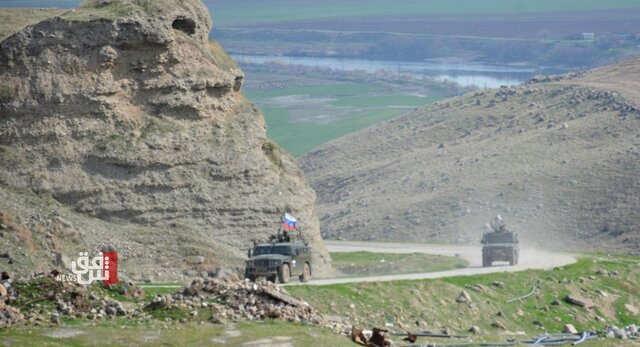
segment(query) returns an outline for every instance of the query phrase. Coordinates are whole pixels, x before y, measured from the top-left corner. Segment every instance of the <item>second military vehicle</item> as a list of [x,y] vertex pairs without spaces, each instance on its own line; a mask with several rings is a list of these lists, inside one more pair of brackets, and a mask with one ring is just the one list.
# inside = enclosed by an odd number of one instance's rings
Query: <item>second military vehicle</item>
[[249,260],[247,260],[245,270],[245,277],[254,281],[259,277],[265,277],[270,281],[275,282],[276,278],[281,283],[287,283],[291,276],[298,276],[301,282],[307,282],[311,276],[311,252],[309,247],[302,241],[294,241],[284,242],[275,239],[273,243],[257,244],[249,254]]
[[490,224],[491,231],[484,234],[481,242],[483,246],[482,249],[482,263],[483,267],[490,267],[494,261],[507,261],[510,265],[514,265],[518,264],[519,258],[519,242],[517,233],[507,230],[504,222],[500,215],[499,215],[493,219]]

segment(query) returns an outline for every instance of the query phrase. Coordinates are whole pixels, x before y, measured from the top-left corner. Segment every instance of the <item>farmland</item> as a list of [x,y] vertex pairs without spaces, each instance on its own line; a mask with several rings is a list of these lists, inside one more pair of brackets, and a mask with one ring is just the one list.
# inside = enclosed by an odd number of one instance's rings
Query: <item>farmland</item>
[[458,93],[460,88],[450,84],[410,80],[377,76],[360,72],[349,72],[332,73],[330,69],[320,70],[298,66],[256,65],[244,65],[247,76],[246,92],[249,99],[258,105],[263,112],[268,126],[267,135],[296,157],[303,155],[328,141],[405,113],[415,107],[427,104],[447,96]]

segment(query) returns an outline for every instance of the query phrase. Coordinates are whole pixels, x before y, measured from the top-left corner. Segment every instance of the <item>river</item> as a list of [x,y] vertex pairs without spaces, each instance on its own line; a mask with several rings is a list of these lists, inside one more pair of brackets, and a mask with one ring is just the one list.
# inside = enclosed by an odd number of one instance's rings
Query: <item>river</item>
[[243,55],[239,54],[231,56],[241,65],[246,63],[261,64],[275,62],[284,64],[331,68],[335,70],[375,72],[384,71],[407,74],[419,79],[432,79],[438,81],[448,81],[457,83],[463,86],[471,86],[481,88],[496,88],[502,85],[517,85],[540,73],[533,67],[520,67],[467,63],[449,62],[451,63],[429,61],[413,62],[331,58],[255,55]]

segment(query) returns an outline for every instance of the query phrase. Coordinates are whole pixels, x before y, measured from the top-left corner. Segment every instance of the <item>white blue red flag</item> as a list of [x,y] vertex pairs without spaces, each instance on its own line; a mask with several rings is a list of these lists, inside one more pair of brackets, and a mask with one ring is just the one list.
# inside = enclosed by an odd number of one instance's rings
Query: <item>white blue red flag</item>
[[285,213],[283,224],[284,231],[285,230],[296,230],[297,228],[297,221],[295,217],[288,213]]

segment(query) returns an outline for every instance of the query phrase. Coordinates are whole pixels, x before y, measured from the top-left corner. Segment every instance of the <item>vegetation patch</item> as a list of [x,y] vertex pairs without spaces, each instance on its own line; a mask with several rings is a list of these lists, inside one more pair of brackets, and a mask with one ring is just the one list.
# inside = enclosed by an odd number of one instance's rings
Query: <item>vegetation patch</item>
[[351,252],[336,252],[331,254],[332,262],[333,267],[337,270],[344,276],[368,276],[413,273],[443,271],[466,267],[469,263],[462,258],[418,253],[395,254],[391,253]]
[[[368,327],[392,324],[398,329],[416,331],[426,330],[437,331],[446,328],[458,333],[464,333],[472,326],[478,326],[485,335],[494,336],[501,333],[502,329],[513,331],[522,331],[531,335],[543,332],[561,332],[565,324],[572,324],[580,331],[599,331],[609,324],[621,326],[627,324],[638,324],[640,317],[632,314],[624,305],[637,305],[638,289],[640,285],[640,273],[635,270],[640,258],[615,256],[609,257],[592,256],[580,259],[576,264],[550,270],[530,270],[521,272],[452,277],[443,279],[343,284],[320,286],[294,286],[287,288],[290,293],[306,301],[324,313],[346,317],[350,322]],[[593,301],[596,305],[592,310],[568,303],[564,298],[569,294],[581,296]],[[534,295],[523,300],[506,303],[510,299],[518,297],[530,292],[535,285],[536,291]],[[455,299],[464,289],[471,298],[469,302],[459,302]]]
[[0,83],[0,104],[3,104],[11,102],[15,96],[15,89],[11,86],[7,84],[2,83],[1,85]]
[[277,167],[282,168],[283,164],[281,158],[278,156],[277,151],[279,150],[278,145],[274,142],[270,140],[267,140],[263,143],[262,148],[263,152],[271,162],[271,163]]
[[267,107],[263,107],[266,121],[269,126],[267,133],[268,137],[274,140],[295,157],[299,157],[313,150],[322,144],[331,140],[367,127],[380,122],[391,119],[403,113],[405,111],[394,109],[376,109],[359,112],[334,123],[326,124],[313,124],[296,122],[291,118],[288,110],[283,108]]
[[62,17],[72,20],[85,21],[103,18],[108,19],[115,19],[119,17],[125,16],[134,11],[143,11],[147,13],[152,13],[161,12],[169,8],[177,6],[176,1],[168,0],[123,0],[115,1],[93,0],[86,0],[73,12],[66,12]]
[[215,63],[219,67],[227,70],[236,69],[239,67],[234,60],[227,54],[218,41],[210,40],[208,44],[208,50],[209,56]]

